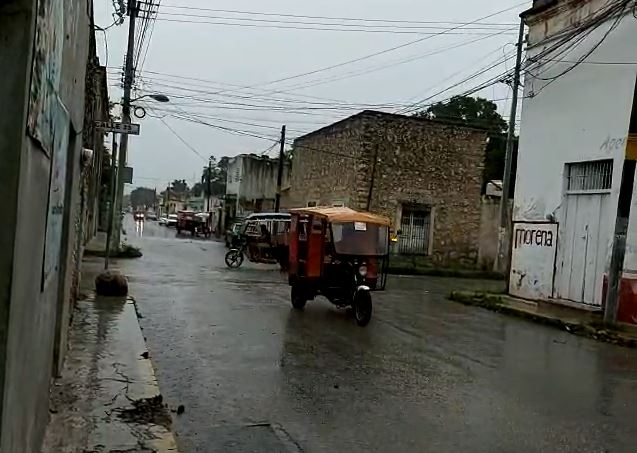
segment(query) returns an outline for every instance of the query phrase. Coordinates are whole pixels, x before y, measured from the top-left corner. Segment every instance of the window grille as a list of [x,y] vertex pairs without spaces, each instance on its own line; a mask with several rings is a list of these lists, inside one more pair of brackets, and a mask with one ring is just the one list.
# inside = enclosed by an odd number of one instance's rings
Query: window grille
[[567,192],[588,192],[607,191],[611,189],[612,183],[613,160],[599,160],[574,163],[567,164]]

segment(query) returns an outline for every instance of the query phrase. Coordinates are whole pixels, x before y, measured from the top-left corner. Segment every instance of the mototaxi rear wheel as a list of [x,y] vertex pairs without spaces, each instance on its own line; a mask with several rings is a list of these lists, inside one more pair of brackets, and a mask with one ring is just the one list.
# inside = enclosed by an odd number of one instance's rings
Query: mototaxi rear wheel
[[306,293],[301,286],[297,284],[293,284],[291,288],[291,302],[294,309],[301,310],[304,308],[307,302],[307,297]]
[[226,253],[225,258],[225,262],[228,267],[233,269],[237,269],[242,265],[244,258],[243,254],[240,250],[236,249],[232,249]]

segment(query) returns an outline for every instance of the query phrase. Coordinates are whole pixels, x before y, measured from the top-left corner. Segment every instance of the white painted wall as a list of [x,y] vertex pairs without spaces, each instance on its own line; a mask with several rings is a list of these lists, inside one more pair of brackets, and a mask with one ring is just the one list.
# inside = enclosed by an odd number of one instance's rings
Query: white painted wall
[[238,156],[234,158],[229,160],[228,164],[227,173],[226,190],[226,194],[231,195],[235,195],[239,193],[241,180],[243,175],[243,156]]
[[[627,136],[637,72],[637,65],[601,64],[584,63],[550,83],[543,79],[561,74],[602,39],[611,24],[607,23],[592,33],[574,49],[558,57],[560,61],[545,61],[539,66],[531,64],[525,77],[516,186],[513,217],[514,221],[546,221],[548,216],[554,216],[558,223],[564,215],[563,208],[566,163],[599,159],[614,158],[613,183],[607,222],[614,223],[624,148],[622,144]],[[637,19],[628,13],[619,25],[585,61],[592,62],[637,62],[637,47],[634,40],[637,35]],[[546,31],[545,23],[531,24],[527,61],[531,61],[545,47],[536,45]],[[538,267],[537,275],[546,275],[551,262],[542,260],[521,264],[525,268]],[[628,243],[637,245],[637,209],[632,213]],[[612,234],[607,234],[605,247],[599,247],[600,258],[608,264]],[[627,255],[626,268],[637,268],[637,246]],[[551,282],[539,281],[538,286],[545,287]],[[531,289],[533,293],[544,292]]]

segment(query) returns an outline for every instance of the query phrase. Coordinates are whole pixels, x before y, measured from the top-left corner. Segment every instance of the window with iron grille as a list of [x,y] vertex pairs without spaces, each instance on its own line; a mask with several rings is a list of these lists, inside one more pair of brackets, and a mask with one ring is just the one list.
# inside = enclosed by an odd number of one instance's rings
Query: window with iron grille
[[566,164],[567,184],[567,191],[572,193],[610,191],[612,184],[613,160],[601,160],[573,163]]
[[429,252],[429,243],[431,220],[431,207],[422,205],[403,205],[400,227],[401,231],[401,235],[398,244],[399,254],[410,254],[427,255]]

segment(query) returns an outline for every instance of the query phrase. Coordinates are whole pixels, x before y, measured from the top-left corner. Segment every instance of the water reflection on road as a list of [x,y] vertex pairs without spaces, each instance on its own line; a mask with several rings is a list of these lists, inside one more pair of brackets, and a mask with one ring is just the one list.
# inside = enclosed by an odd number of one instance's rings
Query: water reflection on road
[[225,249],[222,243],[175,236],[175,231],[148,221],[130,241],[143,249],[143,259],[121,262],[144,318],[140,320],[149,344],[163,394],[171,406],[186,405],[186,412],[175,421],[183,452],[284,452],[270,430],[254,428],[266,424],[278,426],[306,452],[628,452],[637,451],[637,352],[570,335],[565,332],[446,301],[449,290],[498,287],[499,283],[437,278],[390,277],[387,292],[374,294],[374,316],[368,328],[358,328],[350,317],[320,299],[310,302],[302,313],[290,308],[288,283],[274,267],[247,263],[239,270],[228,270],[223,261]]

